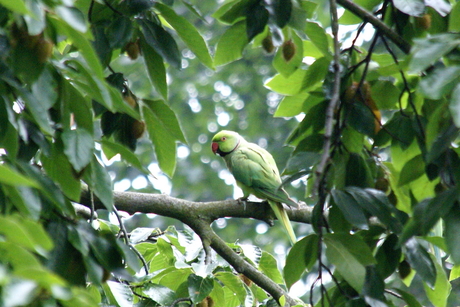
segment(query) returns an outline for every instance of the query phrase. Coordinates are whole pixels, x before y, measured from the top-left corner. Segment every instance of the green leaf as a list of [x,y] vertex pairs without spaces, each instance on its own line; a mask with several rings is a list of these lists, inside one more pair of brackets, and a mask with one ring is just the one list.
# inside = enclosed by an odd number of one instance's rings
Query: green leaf
[[228,272],[219,272],[214,275],[225,287],[227,287],[234,294],[232,295],[236,295],[240,303],[241,302],[245,302],[245,301],[247,294],[243,285],[244,284],[242,280],[237,276],[232,273]]
[[411,49],[411,58],[408,70],[414,73],[418,73],[422,72],[439,60],[442,57],[451,51],[455,48],[460,44],[460,35],[456,34],[446,33],[431,36],[426,38],[414,40],[414,45]]
[[145,38],[141,37],[141,46],[143,54],[144,62],[146,65],[149,78],[153,86],[164,99],[168,99],[168,89],[166,77],[166,69],[164,64],[163,59],[150,45],[146,43]]
[[460,32],[460,25],[458,22],[459,19],[460,21],[460,5],[458,2],[454,4],[453,5],[452,9],[449,15],[448,31],[451,33]]
[[424,96],[430,99],[439,99],[443,96],[449,93],[457,84],[460,79],[460,66],[450,66],[446,67],[437,67],[432,70],[428,75],[421,79],[419,83],[418,88],[419,92]]
[[438,263],[433,255],[431,255],[431,260],[433,261],[436,268],[436,281],[433,287],[426,284],[424,286],[425,292],[428,298],[435,307],[444,307],[448,306],[448,298],[451,291],[452,287],[447,278],[446,273],[443,267]]
[[421,154],[416,156],[407,162],[406,163],[403,167],[401,171],[398,183],[398,186],[402,186],[411,182],[422,176],[425,172],[425,164],[422,156]]
[[303,106],[306,101],[310,96],[309,92],[304,91],[296,95],[290,96],[286,96],[282,99],[277,108],[273,116],[276,117],[292,117],[297,115],[303,112]]
[[397,211],[394,207],[389,201],[388,198],[384,192],[374,189],[366,188],[368,189],[363,189],[356,187],[347,187],[346,192],[350,193],[359,205],[372,216],[376,216],[380,221],[386,225],[393,231],[396,233],[400,233],[402,228],[401,223],[395,218]]
[[76,171],[79,172],[90,163],[93,152],[94,146],[94,141],[92,135],[83,128],[72,130],[67,130],[63,132],[61,138],[63,142],[64,146],[64,152],[68,158],[70,162]]
[[413,269],[415,269],[424,281],[430,288],[434,288],[437,277],[437,271],[434,263],[429,253],[421,245],[415,238],[411,238],[406,242],[404,246],[407,259]]
[[399,100],[400,90],[391,82],[387,80],[379,80],[373,84],[371,90],[372,98],[375,102],[379,110],[391,109],[395,109]]
[[87,184],[104,205],[108,211],[112,212],[113,208],[113,199],[112,184],[111,179],[106,170],[99,162],[95,155],[91,161],[91,162],[85,170],[83,178]]
[[366,267],[366,272],[364,284],[362,292],[364,296],[365,300],[369,306],[382,307],[388,306],[384,303],[386,300],[384,296],[385,285],[384,281],[377,270],[374,265]]
[[323,57],[318,59],[309,66],[303,80],[302,90],[308,90],[316,87],[318,83],[322,84],[328,72],[330,63],[330,59],[327,57]]
[[5,237],[7,241],[18,245],[28,250],[32,251],[36,251],[36,245],[32,238],[29,234],[26,228],[24,228],[20,220],[16,218],[9,216],[8,217],[4,216],[0,216],[0,233]]
[[176,30],[178,34],[185,43],[190,50],[198,57],[203,64],[212,69],[213,69],[213,62],[211,57],[207,46],[205,41],[196,29],[188,20],[183,17],[178,15],[171,9],[167,6],[159,2],[155,2],[155,8],[160,12],[162,17]]
[[[457,84],[452,92],[449,104],[449,108],[452,115],[452,118],[456,126],[460,128],[460,84]],[[460,5],[457,6],[460,7]]]
[[159,100],[155,101],[151,101],[143,100],[148,103],[148,106],[144,105],[142,109],[146,123],[148,134],[154,145],[156,154],[160,168],[169,176],[172,177],[176,164],[176,159],[175,155],[176,151],[176,140],[186,143],[185,138],[183,135],[176,117],[174,113],[164,102]]
[[14,12],[18,13],[22,15],[26,15],[29,14],[29,11],[26,6],[23,0],[18,0],[14,1],[8,0],[0,0],[0,4],[4,6],[6,8]]
[[40,159],[47,175],[56,183],[58,184],[64,194],[70,199],[74,201],[79,201],[80,198],[81,188],[80,180],[76,176],[71,164],[66,156],[62,150],[62,145],[53,144],[50,156],[41,155]]
[[56,6],[55,10],[58,16],[70,26],[74,29],[80,32],[85,33],[87,30],[87,26],[85,21],[85,17],[81,11],[78,8],[74,7],[70,7],[62,5],[61,5],[57,7]]
[[377,269],[382,277],[386,278],[394,273],[399,264],[401,257],[401,249],[398,244],[398,237],[394,234],[390,234],[384,241],[382,245],[378,247],[375,257],[377,261]]
[[214,285],[214,281],[213,278],[209,277],[204,278],[200,276],[191,273],[188,277],[188,289],[189,295],[193,303],[199,303],[209,295],[213,289]]
[[102,140],[101,142],[102,148],[104,152],[108,159],[110,159],[117,154],[120,154],[123,160],[129,164],[135,167],[142,172],[147,175],[151,174],[149,170],[141,164],[138,157],[130,150],[124,146],[118,143],[112,142],[108,140]]
[[352,196],[346,192],[335,189],[331,191],[332,198],[333,196],[334,204],[340,209],[344,216],[347,221],[353,225],[361,229],[369,229],[368,223],[368,219],[364,213],[364,212],[360,206]]
[[257,35],[263,32],[267,24],[269,18],[269,14],[267,10],[262,2],[256,2],[248,8],[246,14],[246,32],[249,43]]
[[130,285],[128,285],[124,283],[108,280],[107,285],[115,300],[118,306],[123,307],[128,307],[133,305],[133,300],[134,296],[133,292],[129,286]]
[[396,8],[402,12],[408,15],[415,16],[420,16],[425,10],[425,4],[423,0],[394,0],[393,3]]
[[286,264],[283,271],[284,278],[288,289],[296,282],[297,282],[305,271],[309,271],[312,267],[316,261],[317,257],[318,241],[318,237],[315,233],[305,237],[300,240],[301,241],[296,242],[289,252],[286,259]]
[[238,0],[234,1],[231,1],[224,4],[215,11],[212,16],[216,19],[224,23],[228,24],[232,24],[236,21],[244,17],[247,9],[251,1],[249,0]]
[[239,21],[226,30],[224,34],[220,38],[217,44],[214,59],[214,63],[217,67],[234,61],[242,57],[242,53],[245,47],[249,43],[246,33],[246,25],[245,21]]
[[173,301],[177,298],[175,292],[174,292],[170,289],[164,286],[156,284],[150,283],[149,283],[144,286],[143,293],[148,297],[159,304],[168,306],[172,304]]
[[460,265],[454,265],[450,273],[449,280],[450,281],[454,280],[460,277]]
[[278,27],[282,28],[290,21],[292,8],[292,4],[291,0],[275,0],[272,5],[273,7],[274,18],[275,22]]
[[448,250],[450,254],[450,257],[456,265],[460,265],[460,210],[457,206],[453,206],[449,212],[449,213],[444,216],[445,226],[445,241]]
[[271,90],[284,95],[295,95],[299,93],[302,89],[304,85],[304,78],[307,72],[306,70],[302,69],[298,69],[287,78],[280,74],[276,75],[270,79],[264,85]]
[[0,250],[2,253],[2,258],[12,266],[15,270],[33,268],[38,268],[42,267],[42,265],[35,255],[23,247],[22,247],[15,242],[0,242]]
[[278,268],[277,262],[275,258],[270,254],[264,251],[263,250],[259,265],[259,270],[260,270],[268,277],[276,283],[278,284],[282,284],[283,282],[283,278]]
[[292,58],[287,62],[283,54],[284,47],[286,42],[280,47],[278,48],[276,53],[273,59],[273,65],[276,70],[285,77],[289,77],[293,73],[299,68],[302,62],[303,56],[303,43],[300,37],[294,32],[292,32],[291,39],[292,44],[295,46],[294,50],[295,52]]
[[329,47],[328,36],[325,31],[318,23],[312,22],[307,22],[306,26],[305,31],[308,37],[313,43],[322,53],[326,58],[331,59],[332,57],[331,52],[330,54]]
[[32,187],[39,188],[39,187],[38,183],[14,170],[7,165],[5,164],[0,164],[0,182],[13,186],[28,186]]
[[364,282],[366,274],[365,266],[375,264],[375,261],[369,248],[364,241],[363,241],[355,235],[344,234],[340,233],[336,233],[334,234],[326,234],[324,237],[324,241],[327,247],[326,252],[327,259],[334,265],[340,274],[356,291],[361,292]]
[[181,69],[181,56],[177,44],[172,36],[161,26],[149,20],[141,18],[143,19],[137,19],[137,21],[140,25],[143,31],[144,36],[147,43],[159,54],[170,64],[177,69]]
[[94,50],[92,45],[88,39],[80,32],[76,30],[70,26],[62,20],[57,18],[50,15],[49,19],[53,24],[56,28],[61,30],[63,35],[67,36],[80,50],[81,54],[85,58],[87,66],[97,79],[102,81],[104,78],[104,74],[102,66],[97,55]]

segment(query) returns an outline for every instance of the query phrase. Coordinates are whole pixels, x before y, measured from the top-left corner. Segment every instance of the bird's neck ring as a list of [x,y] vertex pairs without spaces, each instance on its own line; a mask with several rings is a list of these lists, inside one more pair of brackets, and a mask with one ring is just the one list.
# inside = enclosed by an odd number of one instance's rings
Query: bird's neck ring
[[236,150],[238,148],[240,144],[240,139],[238,139],[238,141],[235,147],[231,150],[227,152],[225,152],[219,149],[217,149],[217,153],[222,157],[224,157]]

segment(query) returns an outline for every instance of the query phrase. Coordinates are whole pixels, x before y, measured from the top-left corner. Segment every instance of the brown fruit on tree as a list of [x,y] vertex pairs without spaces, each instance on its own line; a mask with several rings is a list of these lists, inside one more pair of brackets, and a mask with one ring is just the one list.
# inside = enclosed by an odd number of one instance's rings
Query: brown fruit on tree
[[286,40],[282,45],[282,51],[283,57],[287,63],[288,62],[294,57],[294,56],[296,52],[296,46],[293,42],[292,40]]
[[136,40],[136,41],[127,43],[124,49],[126,50],[127,54],[130,59],[135,60],[137,59],[140,53],[140,50],[138,41]]
[[262,46],[266,53],[270,54],[274,51],[275,47],[273,43],[272,37],[269,33],[262,41]]
[[41,63],[44,63],[51,57],[54,45],[51,41],[42,37],[38,40],[38,41],[35,46],[35,50],[37,54],[38,61]]
[[143,121],[135,120],[132,125],[131,130],[131,134],[133,138],[138,139],[142,136],[145,131],[145,124]]

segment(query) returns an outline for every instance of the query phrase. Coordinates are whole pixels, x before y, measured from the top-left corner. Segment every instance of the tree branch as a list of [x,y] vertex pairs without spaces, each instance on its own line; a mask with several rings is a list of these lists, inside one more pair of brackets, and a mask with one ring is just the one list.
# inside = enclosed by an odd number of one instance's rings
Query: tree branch
[[[230,248],[212,229],[209,225],[216,219],[225,217],[252,218],[268,222],[275,217],[267,202],[247,202],[246,206],[242,206],[237,200],[231,200],[207,202],[194,202],[176,198],[162,194],[151,194],[131,192],[114,192],[114,204],[117,209],[133,214],[137,212],[146,213],[152,213],[177,219],[191,227],[201,238],[205,252],[210,246],[238,272],[242,273],[270,294],[277,302],[284,294],[288,307],[296,304],[295,300],[291,297],[276,283],[259,271]],[[303,206],[299,209],[285,208],[291,221],[311,223],[311,207]],[[83,189],[80,202],[86,206],[90,206],[90,197],[88,189]],[[101,209],[106,207],[95,197],[94,202],[95,207]]]
[[395,32],[383,22],[372,14],[358,5],[349,0],[337,0],[337,3],[343,7],[359,17],[364,21],[368,22],[371,24],[386,37],[387,37],[401,49],[404,53],[408,54],[410,51],[411,45],[399,35]]

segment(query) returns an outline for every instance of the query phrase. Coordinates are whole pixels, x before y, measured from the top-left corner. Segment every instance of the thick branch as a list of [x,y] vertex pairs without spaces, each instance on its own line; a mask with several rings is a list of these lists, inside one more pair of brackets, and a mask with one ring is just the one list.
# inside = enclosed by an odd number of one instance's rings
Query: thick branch
[[337,0],[337,3],[354,14],[361,18],[362,20],[371,24],[386,37],[395,43],[404,53],[409,54],[411,47],[411,45],[399,35],[395,32],[383,22],[372,14],[358,5],[349,0]]
[[[162,194],[152,194],[132,192],[120,192],[114,191],[114,204],[117,209],[133,214],[137,212],[144,213],[154,213],[160,215],[177,219],[185,223],[189,220],[191,216],[197,216],[203,219],[209,220],[210,223],[219,218],[229,217],[242,218],[251,218],[261,220],[266,222],[275,219],[274,215],[266,202],[254,202],[248,201],[245,206],[236,200],[230,200],[206,202],[194,202],[176,198]],[[311,214],[312,208],[307,206],[303,206],[299,209],[285,208],[288,215],[291,221],[306,223],[311,223]],[[83,191],[81,199],[81,203],[86,206],[90,206],[90,200],[88,191]],[[101,202],[96,198],[95,203],[96,210],[105,208]]]
[[[243,274],[253,281],[278,301],[284,294],[288,307],[296,304],[294,299],[287,294],[281,287],[259,271],[230,248],[212,229],[210,225],[215,219],[225,217],[251,218],[268,221],[274,218],[268,204],[264,202],[247,202],[245,207],[235,200],[230,200],[210,202],[194,202],[176,198],[166,195],[129,192],[114,192],[114,204],[117,209],[133,214],[137,212],[146,213],[153,213],[177,219],[188,225],[199,235],[203,242],[203,246],[206,250],[210,246],[238,272]],[[290,220],[309,224],[311,220],[311,207],[304,206],[300,209],[286,209]],[[89,206],[90,202],[89,192],[84,189],[81,199],[82,204]],[[105,208],[99,200],[95,199],[95,208]]]

